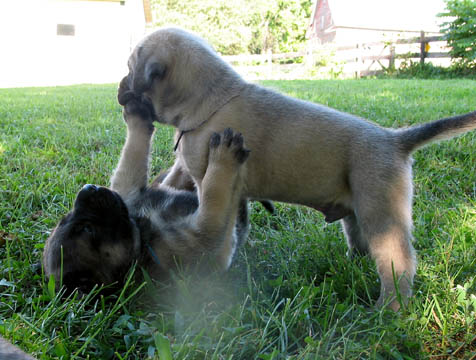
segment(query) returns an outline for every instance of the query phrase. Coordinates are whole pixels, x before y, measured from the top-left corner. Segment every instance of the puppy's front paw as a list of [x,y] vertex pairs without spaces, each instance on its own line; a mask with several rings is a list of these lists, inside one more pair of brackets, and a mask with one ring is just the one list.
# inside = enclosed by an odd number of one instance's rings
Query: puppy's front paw
[[125,123],[126,121],[127,126],[130,131],[134,130],[138,130],[142,132],[146,131],[147,133],[152,134],[155,128],[154,127],[153,122],[148,113],[144,113],[141,107],[141,103],[135,100],[130,100],[125,106],[123,112],[123,116]]
[[118,103],[124,107],[124,117],[127,122],[127,115],[137,115],[143,119],[151,122],[155,120],[156,118],[155,110],[151,101],[149,98],[143,95],[136,93],[130,89],[129,82],[129,76],[125,76],[121,81],[118,90]]
[[214,161],[219,162],[239,165],[244,163],[248,158],[250,151],[244,147],[244,139],[241,133],[234,133],[232,129],[228,128],[221,134],[213,133],[210,139],[209,148],[210,146],[209,160],[210,162]]
[[130,96],[130,98],[124,106],[124,110],[125,114],[130,115],[136,115],[140,117],[145,120],[152,122],[155,118],[155,114],[153,106],[151,101],[147,97],[143,96],[133,95],[135,96]]
[[126,75],[121,81],[119,85],[117,98],[120,105],[124,106],[131,100],[135,97],[135,96],[134,92],[130,89],[129,82],[129,75]]

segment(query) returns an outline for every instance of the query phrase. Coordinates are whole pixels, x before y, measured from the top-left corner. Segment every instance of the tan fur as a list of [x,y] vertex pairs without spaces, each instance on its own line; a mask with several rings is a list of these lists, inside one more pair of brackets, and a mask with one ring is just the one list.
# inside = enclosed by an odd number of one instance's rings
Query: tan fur
[[[146,37],[131,54],[129,61],[129,74],[123,79],[119,93],[119,103],[128,92],[151,102],[158,121],[175,126],[178,134],[185,131],[176,151],[177,160],[164,183],[170,186],[180,186],[181,175],[191,176],[200,190],[206,175],[208,153],[207,140],[212,132],[219,132],[229,127],[243,134],[251,153],[246,166],[245,188],[242,197],[254,199],[267,199],[305,205],[323,211],[329,221],[342,219],[350,251],[369,252],[376,262],[382,285],[379,305],[387,303],[394,309],[399,309],[394,280],[400,281],[399,290],[405,302],[411,294],[411,287],[416,267],[416,260],[411,241],[411,209],[412,189],[410,152],[428,142],[472,130],[476,127],[476,113],[444,120],[424,126],[401,130],[384,129],[363,119],[320,105],[294,99],[246,82],[215,54],[213,50],[200,38],[178,29],[162,29]],[[216,178],[213,183],[218,184],[222,179]]]

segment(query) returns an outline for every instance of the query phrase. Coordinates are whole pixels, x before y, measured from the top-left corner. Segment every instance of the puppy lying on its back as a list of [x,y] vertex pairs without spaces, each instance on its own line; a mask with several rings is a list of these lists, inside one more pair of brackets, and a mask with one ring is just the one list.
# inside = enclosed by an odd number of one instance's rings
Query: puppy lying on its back
[[237,243],[247,235],[247,221],[239,222],[238,206],[242,180],[242,165],[248,157],[248,152],[243,145],[243,137],[228,129],[221,134],[214,133],[209,140],[208,164],[203,183],[198,193],[173,189],[158,184],[148,187],[149,153],[153,132],[152,119],[144,116],[143,105],[133,99],[125,106],[124,115],[127,125],[127,137],[119,163],[111,180],[111,189],[88,184],[78,193],[73,210],[62,219],[46,242],[43,259],[46,276],[53,275],[57,285],[62,283],[70,291],[77,289],[86,294],[95,285],[121,283],[131,264],[136,261],[156,278],[163,277],[178,264],[186,266],[198,265],[202,269],[227,269],[231,262]]

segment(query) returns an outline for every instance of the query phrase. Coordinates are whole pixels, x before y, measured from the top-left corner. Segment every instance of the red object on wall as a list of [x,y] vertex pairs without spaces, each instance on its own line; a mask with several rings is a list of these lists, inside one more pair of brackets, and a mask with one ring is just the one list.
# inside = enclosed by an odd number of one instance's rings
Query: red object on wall
[[317,0],[316,8],[315,9],[314,14],[311,25],[310,34],[310,38],[318,38],[321,43],[325,43],[333,41],[336,35],[335,25],[332,16],[328,1],[329,0]]

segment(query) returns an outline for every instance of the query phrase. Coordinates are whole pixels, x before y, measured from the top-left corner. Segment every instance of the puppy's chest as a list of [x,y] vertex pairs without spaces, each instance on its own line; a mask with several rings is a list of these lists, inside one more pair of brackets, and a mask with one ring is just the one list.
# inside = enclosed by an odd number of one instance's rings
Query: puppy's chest
[[208,163],[208,146],[203,146],[208,144],[211,132],[209,137],[197,136],[194,134],[186,134],[181,144],[180,151],[177,155],[182,161],[188,173],[195,179],[203,179]]
[[167,224],[166,213],[162,207],[154,207],[146,205],[136,209],[135,215],[138,217],[145,218],[149,220],[153,228],[157,229],[161,229]]

